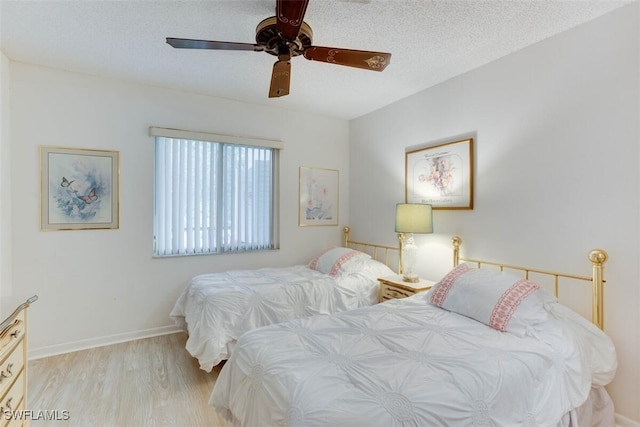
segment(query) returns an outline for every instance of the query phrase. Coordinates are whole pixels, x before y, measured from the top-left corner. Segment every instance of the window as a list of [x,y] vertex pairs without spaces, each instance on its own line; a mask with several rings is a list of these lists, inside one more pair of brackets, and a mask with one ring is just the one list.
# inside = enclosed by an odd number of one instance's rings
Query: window
[[155,140],[154,256],[194,255],[269,250],[278,247],[277,219],[278,195],[278,156],[281,145],[278,141],[254,140],[229,136],[197,133],[153,127],[151,133]]

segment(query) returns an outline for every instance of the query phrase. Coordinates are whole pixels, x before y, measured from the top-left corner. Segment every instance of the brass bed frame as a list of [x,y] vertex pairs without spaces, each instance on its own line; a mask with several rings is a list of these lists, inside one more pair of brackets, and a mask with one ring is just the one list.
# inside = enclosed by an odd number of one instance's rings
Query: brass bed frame
[[[374,259],[383,263],[400,274],[402,274],[402,241],[400,238],[397,246],[390,246],[354,241],[350,239],[350,227],[346,226],[343,229],[343,246],[364,252],[370,255]],[[398,261],[394,263],[394,257]]]
[[[591,282],[591,321],[600,329],[604,329],[604,301],[603,286],[606,282],[604,278],[604,265],[608,258],[606,251],[599,249],[593,249],[588,254],[588,258],[592,265],[592,276],[585,276],[551,271],[534,268],[517,266],[508,264],[462,257],[460,253],[460,247],[462,243],[462,237],[454,236],[451,240],[453,247],[453,267],[457,266],[461,262],[476,264],[479,269],[484,265],[496,267],[501,271],[510,270],[523,271],[525,279],[529,279],[530,273],[542,275],[553,279],[553,292],[557,299],[559,295],[559,287],[560,279],[567,279]],[[347,225],[343,230],[343,245],[367,253],[377,260],[385,264],[402,275],[402,256],[403,236],[399,233],[397,246],[380,245],[350,240],[350,229]],[[395,256],[397,263],[390,265]]]
[[479,269],[483,265],[496,266],[502,271],[505,269],[521,271],[524,272],[525,278],[529,280],[529,273],[535,273],[553,278],[554,294],[557,298],[560,278],[591,282],[592,290],[592,310],[591,308],[592,322],[602,330],[604,326],[604,319],[603,315],[604,307],[604,303],[603,286],[605,282],[603,273],[604,271],[604,264],[608,257],[607,253],[601,249],[594,249],[589,252],[588,257],[592,265],[592,276],[583,276],[549,271],[525,267],[515,266],[501,263],[465,258],[460,256],[460,247],[463,240],[458,236],[454,236],[451,240],[453,247],[453,264],[455,268],[461,261],[476,264]]

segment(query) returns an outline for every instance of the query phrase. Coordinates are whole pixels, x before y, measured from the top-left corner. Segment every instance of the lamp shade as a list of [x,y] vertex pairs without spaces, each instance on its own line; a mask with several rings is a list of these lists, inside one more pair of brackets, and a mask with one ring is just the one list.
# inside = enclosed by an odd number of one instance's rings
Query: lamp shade
[[414,203],[404,204],[400,203],[396,205],[395,232],[402,233],[411,233],[422,234],[433,233],[432,212],[432,206],[428,204],[420,204]]

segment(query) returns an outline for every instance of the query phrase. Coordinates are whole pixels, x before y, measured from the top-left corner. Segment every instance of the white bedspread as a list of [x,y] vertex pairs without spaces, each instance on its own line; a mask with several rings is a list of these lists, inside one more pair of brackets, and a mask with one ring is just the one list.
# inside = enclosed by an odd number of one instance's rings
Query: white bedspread
[[[369,305],[377,302],[378,283],[373,272],[356,273],[333,277],[319,272],[304,265],[282,268],[267,268],[252,270],[238,270],[195,276],[175,303],[170,315],[189,335],[186,346],[191,355],[197,358],[202,369],[208,372],[219,362],[228,358],[233,345],[241,334],[254,328],[301,317],[337,312]],[[393,273],[381,264],[386,274]]]
[[537,337],[522,337],[497,331],[479,322],[428,304],[423,294],[334,315],[300,319],[250,331],[240,338],[232,356],[222,369],[209,402],[217,411],[239,426],[384,426],[559,426],[564,416],[586,400],[592,385],[603,385],[612,380],[617,366],[615,351],[610,339],[593,325],[559,304],[551,310],[552,319],[536,329]]

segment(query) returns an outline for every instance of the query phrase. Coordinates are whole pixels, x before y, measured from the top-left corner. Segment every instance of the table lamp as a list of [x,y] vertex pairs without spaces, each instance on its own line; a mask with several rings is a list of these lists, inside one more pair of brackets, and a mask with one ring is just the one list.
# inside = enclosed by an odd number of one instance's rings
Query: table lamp
[[412,283],[419,282],[419,278],[415,271],[418,248],[413,237],[413,233],[422,234],[433,233],[432,214],[432,206],[428,204],[406,203],[400,203],[396,205],[395,232],[400,233],[399,237],[402,242],[402,251],[400,255],[400,268],[403,275],[403,281]]

